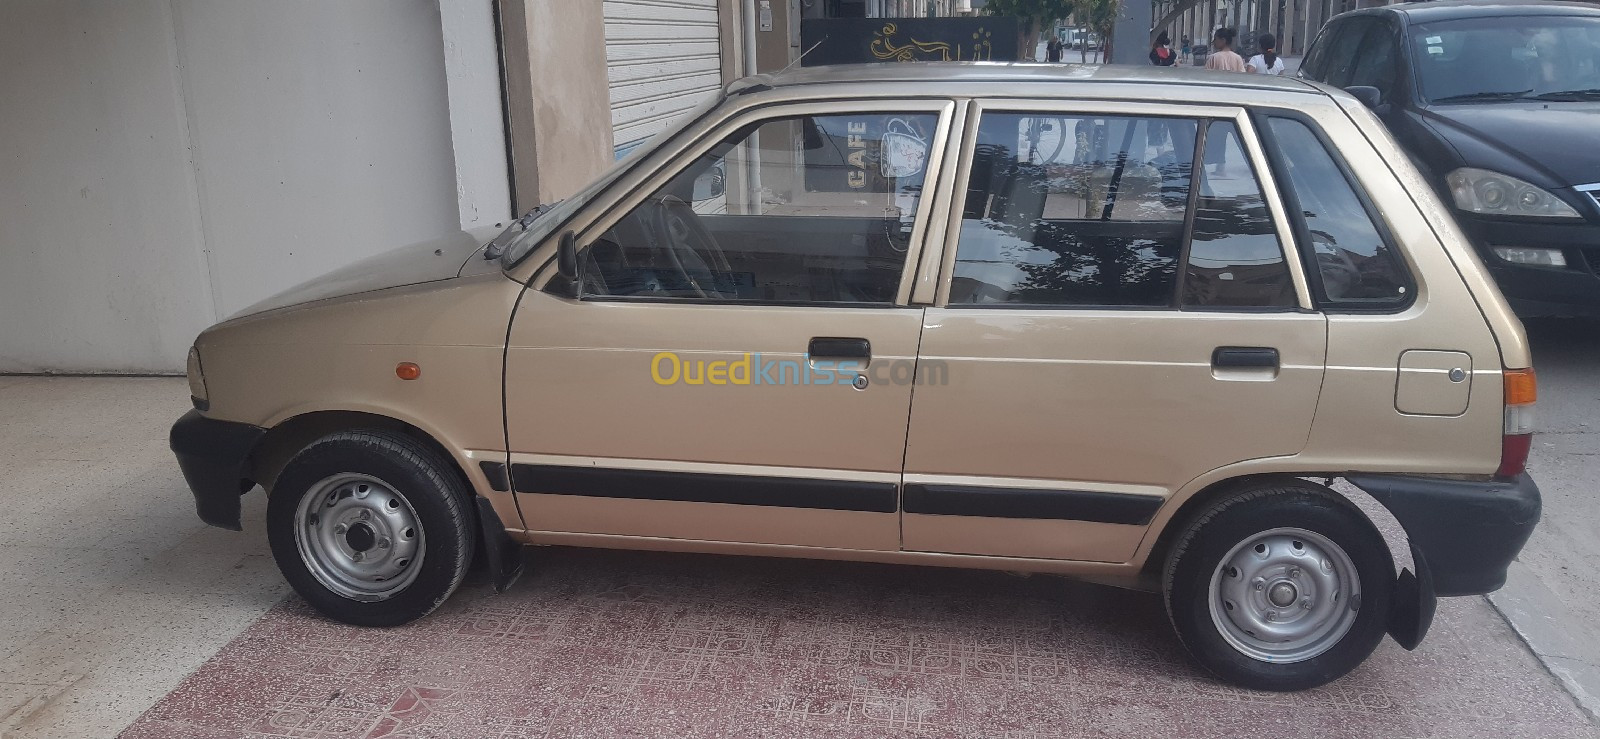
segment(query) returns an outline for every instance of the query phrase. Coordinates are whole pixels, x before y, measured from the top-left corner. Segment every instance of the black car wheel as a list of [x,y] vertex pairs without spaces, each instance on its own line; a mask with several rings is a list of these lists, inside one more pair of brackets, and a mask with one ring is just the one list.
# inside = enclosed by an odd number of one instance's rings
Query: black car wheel
[[1182,643],[1201,665],[1229,682],[1259,690],[1292,691],[1319,686],[1345,675],[1368,657],[1385,635],[1395,572],[1386,543],[1364,514],[1346,499],[1321,486],[1297,481],[1252,489],[1221,500],[1199,515],[1179,537],[1165,566],[1164,589],[1169,615]]
[[279,476],[268,499],[268,537],[277,565],[297,592],[323,614],[345,623],[367,626],[392,626],[415,620],[434,610],[460,585],[475,551],[469,493],[448,464],[433,451],[404,435],[381,431],[351,431],[324,436],[296,454]]

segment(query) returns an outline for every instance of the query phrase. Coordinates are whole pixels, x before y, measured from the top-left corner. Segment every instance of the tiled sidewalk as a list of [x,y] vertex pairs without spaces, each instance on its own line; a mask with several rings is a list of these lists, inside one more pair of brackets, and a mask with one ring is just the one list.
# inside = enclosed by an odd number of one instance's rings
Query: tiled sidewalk
[[1022,578],[996,573],[824,562],[553,549],[530,552],[532,572],[509,593],[495,597],[482,585],[468,586],[437,613],[412,626],[388,630],[349,628],[321,619],[293,597],[252,626],[122,734],[129,739],[195,737],[789,737],[974,736],[1015,738],[1107,736],[1593,736],[1593,728],[1482,598],[1444,600],[1433,634],[1418,653],[1407,653],[1388,641],[1360,671],[1324,689],[1295,694],[1250,693],[1227,687],[1196,671],[1173,638],[1157,597],[1042,577]]

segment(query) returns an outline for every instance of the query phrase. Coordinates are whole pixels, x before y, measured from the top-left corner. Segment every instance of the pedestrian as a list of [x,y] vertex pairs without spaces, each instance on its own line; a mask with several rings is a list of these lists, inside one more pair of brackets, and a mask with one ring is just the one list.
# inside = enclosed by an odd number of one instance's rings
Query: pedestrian
[[1046,57],[1048,62],[1057,63],[1062,62],[1063,50],[1063,46],[1058,36],[1052,35],[1047,45],[1047,53]]
[[1249,70],[1254,73],[1276,76],[1281,76],[1285,70],[1285,65],[1276,52],[1276,39],[1271,33],[1260,35],[1258,43],[1262,53],[1252,56],[1248,63]]
[[1174,52],[1169,48],[1171,43],[1169,34],[1163,30],[1158,36],[1153,45],[1149,55],[1152,64],[1159,66],[1175,66],[1177,60]]
[[1192,44],[1191,37],[1186,34],[1182,36],[1182,46],[1181,48],[1184,60],[1187,62],[1192,58]]
[[1211,44],[1214,51],[1207,56],[1205,68],[1211,70],[1247,73],[1245,62],[1233,49],[1236,33],[1235,29],[1228,27],[1216,29]]

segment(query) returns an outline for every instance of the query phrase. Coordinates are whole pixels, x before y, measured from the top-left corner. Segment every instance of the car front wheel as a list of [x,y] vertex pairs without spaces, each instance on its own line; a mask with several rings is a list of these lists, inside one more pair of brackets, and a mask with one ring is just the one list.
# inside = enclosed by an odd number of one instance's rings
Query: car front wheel
[[281,472],[268,500],[268,535],[274,558],[288,581],[307,602],[329,617],[352,625],[391,626],[415,620],[434,610],[460,585],[473,555],[474,540],[468,494],[448,463],[432,450],[403,435],[380,431],[339,432],[319,439],[298,453]]
[[1316,687],[1345,675],[1368,657],[1385,635],[1395,569],[1385,541],[1360,510],[1335,492],[1311,483],[1296,481],[1259,488],[1221,500],[1199,516],[1181,535],[1167,562],[1164,583],[1169,615],[1183,644],[1202,666],[1232,683],[1259,690],[1288,691]]

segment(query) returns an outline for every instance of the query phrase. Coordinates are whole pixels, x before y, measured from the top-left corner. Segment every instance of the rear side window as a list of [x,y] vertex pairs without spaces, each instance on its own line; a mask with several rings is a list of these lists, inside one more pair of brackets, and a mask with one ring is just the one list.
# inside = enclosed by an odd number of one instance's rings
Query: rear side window
[[1269,124],[1278,157],[1290,189],[1289,200],[1299,210],[1303,224],[1301,239],[1308,242],[1313,252],[1323,306],[1331,308],[1378,310],[1396,308],[1411,299],[1410,277],[1350,179],[1316,133],[1305,123],[1294,118],[1270,117]]
[[949,304],[1220,309],[1293,307],[1295,297],[1286,262],[1258,183],[1234,123],[1183,118],[986,113],[980,122],[949,293]]
[[951,286],[949,303],[1165,307],[1173,300],[1193,162],[1196,121],[1183,119],[1061,116],[1027,113],[988,113],[980,123]]

